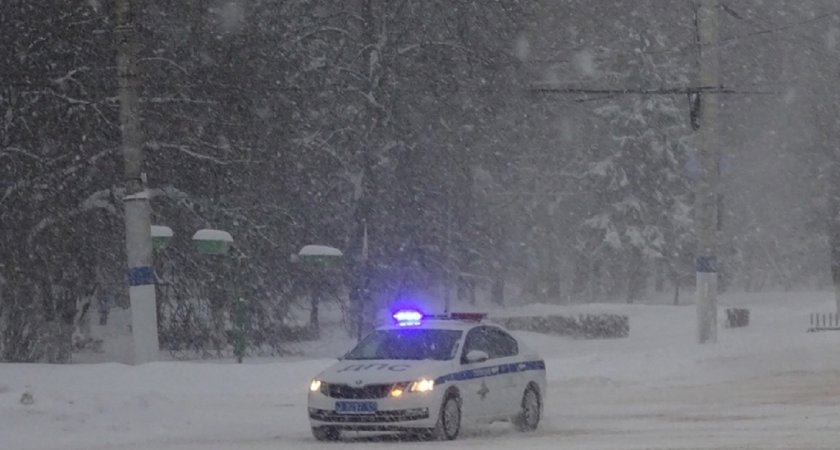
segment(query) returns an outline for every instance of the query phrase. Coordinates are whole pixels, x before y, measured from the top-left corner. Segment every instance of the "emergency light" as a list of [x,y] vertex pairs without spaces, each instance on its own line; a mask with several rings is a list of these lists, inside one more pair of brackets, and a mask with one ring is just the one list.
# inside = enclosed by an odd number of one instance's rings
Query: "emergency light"
[[418,311],[414,310],[399,310],[392,315],[393,319],[396,321],[399,326],[419,326],[424,315]]
[[436,320],[455,320],[479,322],[487,317],[487,313],[456,312],[440,315],[426,315],[416,310],[397,310],[392,316],[396,323],[400,326],[419,326],[423,319]]

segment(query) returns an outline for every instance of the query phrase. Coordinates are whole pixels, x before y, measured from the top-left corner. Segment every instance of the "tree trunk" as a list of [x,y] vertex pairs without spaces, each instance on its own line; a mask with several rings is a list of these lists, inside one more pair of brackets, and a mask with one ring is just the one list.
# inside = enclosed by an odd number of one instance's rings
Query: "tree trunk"
[[596,300],[596,296],[598,291],[598,281],[600,277],[600,264],[594,257],[590,263],[590,270],[588,276],[588,302],[593,304]]
[[840,314],[840,240],[833,236],[832,241],[832,279],[834,287],[835,299],[835,311]]
[[498,261],[494,263],[493,272],[491,292],[491,301],[497,305],[504,305],[504,296],[505,276],[502,264]]
[[[840,313],[840,199],[836,193],[832,195],[831,228],[829,231],[831,250],[830,254],[831,260],[830,264],[835,296],[835,306],[836,312]],[[840,192],[840,185],[833,186],[834,192]]]
[[672,281],[674,288],[673,306],[679,306],[680,285],[681,283],[679,273],[677,269],[673,265],[669,263],[668,266],[668,273]]
[[311,282],[309,292],[311,305],[309,321],[309,327],[311,332],[316,336],[319,334],[319,300],[320,294],[319,290],[314,283]]
[[675,279],[674,289],[674,293],[673,302],[674,306],[678,306],[679,304],[680,284],[679,279]]
[[504,262],[505,256],[505,244],[507,236],[507,230],[503,224],[497,224],[494,246],[494,260],[492,263],[492,274],[491,301],[497,305],[504,305],[504,290],[505,284],[506,266]]
[[660,261],[655,264],[654,285],[654,289],[656,293],[661,293],[664,291],[665,283],[665,263]]
[[[830,266],[835,296],[835,311],[840,314],[840,163],[835,162],[827,169],[830,171],[828,179],[830,183],[828,187],[829,199],[828,205],[829,209],[829,225],[828,235],[830,239]],[[834,149],[835,159],[840,153],[840,149]]]
[[559,252],[555,240],[551,239],[549,242],[547,258],[548,262],[546,274],[547,292],[549,299],[553,303],[559,303],[561,295],[560,261]]

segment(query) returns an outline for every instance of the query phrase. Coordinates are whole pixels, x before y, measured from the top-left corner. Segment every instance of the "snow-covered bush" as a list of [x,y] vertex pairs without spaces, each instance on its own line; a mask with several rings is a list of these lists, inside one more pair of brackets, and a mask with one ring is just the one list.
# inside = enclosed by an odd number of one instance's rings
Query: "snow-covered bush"
[[727,328],[732,328],[745,327],[749,325],[750,312],[748,309],[740,308],[727,308],[725,311],[726,315],[725,326]]
[[576,316],[551,315],[545,316],[534,316],[503,318],[495,320],[509,329],[566,336],[587,339],[598,339],[623,338],[629,336],[629,318],[625,315],[603,313],[599,314],[580,314]]

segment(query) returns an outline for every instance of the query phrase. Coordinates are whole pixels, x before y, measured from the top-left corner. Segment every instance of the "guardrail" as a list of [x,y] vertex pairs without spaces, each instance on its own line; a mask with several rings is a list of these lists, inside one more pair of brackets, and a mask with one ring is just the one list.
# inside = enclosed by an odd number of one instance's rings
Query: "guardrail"
[[830,331],[840,331],[840,313],[810,313],[810,327],[807,332]]

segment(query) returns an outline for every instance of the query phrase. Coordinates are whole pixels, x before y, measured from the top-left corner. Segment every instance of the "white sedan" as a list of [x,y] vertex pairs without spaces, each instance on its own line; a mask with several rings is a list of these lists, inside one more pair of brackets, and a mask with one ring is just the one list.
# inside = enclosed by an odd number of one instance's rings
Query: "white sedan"
[[311,381],[308,402],[308,411],[313,434],[319,440],[338,440],[342,430],[404,432],[440,439],[453,440],[459,435],[462,422],[488,423],[498,421],[510,421],[522,432],[536,429],[541,418],[546,389],[545,362],[535,354],[523,348],[517,340],[501,327],[481,322],[483,315],[454,313],[446,316],[425,316],[415,311],[399,311],[394,316],[394,324],[377,329],[367,336],[350,352]]

